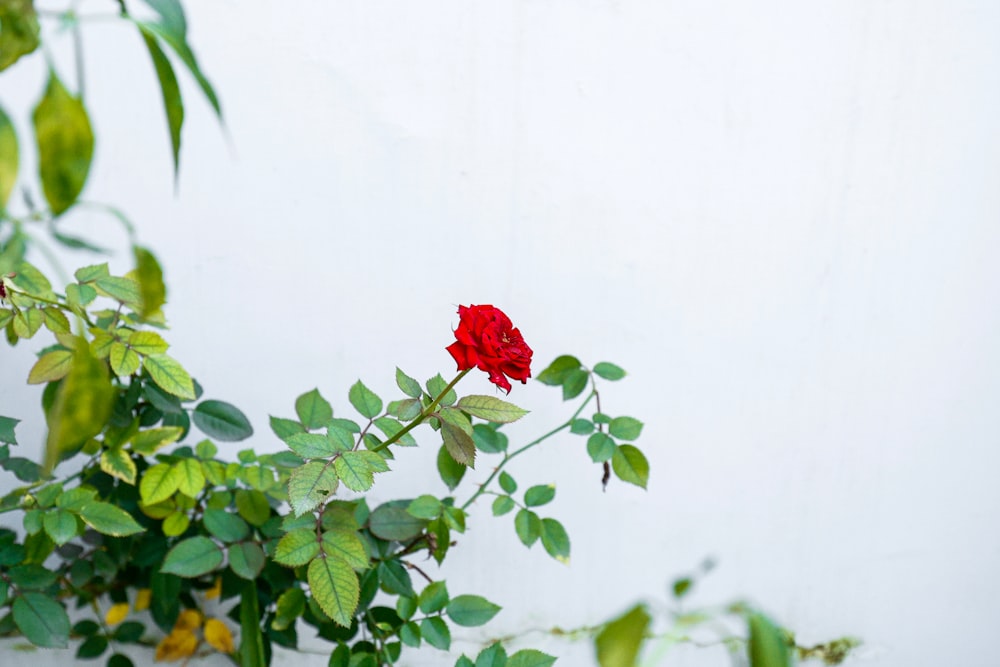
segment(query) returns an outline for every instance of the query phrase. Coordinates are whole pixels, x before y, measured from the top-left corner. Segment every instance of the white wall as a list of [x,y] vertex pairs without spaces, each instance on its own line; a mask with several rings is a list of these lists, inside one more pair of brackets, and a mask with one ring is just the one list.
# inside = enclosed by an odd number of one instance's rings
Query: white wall
[[[603,494],[580,439],[567,436],[513,466],[523,484],[555,481],[559,492],[551,512],[565,521],[573,540],[573,563],[567,568],[517,543],[509,517],[494,521],[485,502],[443,572],[453,592],[480,592],[505,606],[490,633],[596,623],[639,597],[664,597],[667,583],[711,554],[721,565],[697,592],[695,603],[753,598],[810,643],[850,633],[867,641],[854,665],[996,665],[992,634],[1000,592],[997,482],[1000,382],[998,279],[1000,192],[1000,4],[988,1],[727,2],[591,0],[365,2],[217,0],[188,3],[193,45],[223,100],[227,129],[221,133],[190,84],[179,193],[172,190],[166,135],[148,61],[136,36],[115,24],[95,24],[87,42],[88,91],[100,148],[87,198],[115,202],[127,210],[168,269],[173,350],[214,396],[243,406],[258,430],[254,447],[276,449],[265,415],[290,414],[295,395],[316,386],[345,406],[347,387],[358,377],[389,392],[394,364],[421,378],[453,369],[446,352],[457,303],[496,303],[514,317],[542,365],[562,352],[619,362],[632,376],[606,393],[606,409],[646,420],[642,444],[654,467],[648,494],[616,483]],[[443,491],[426,454],[408,453],[374,491],[380,497]],[[29,345],[4,354],[0,413],[36,416],[19,383],[31,362]],[[535,411],[518,433],[528,437],[565,415],[554,390],[516,386],[510,398]],[[3,104],[17,108],[22,130],[40,79],[35,71],[0,76]],[[588,647],[531,639],[576,665],[593,664]],[[725,665],[721,651],[681,652],[671,665]],[[81,232],[114,229],[96,216],[79,214],[65,224]],[[453,665],[432,651],[407,665]],[[40,428],[26,423],[22,440],[39,443]],[[488,636],[468,630],[466,649]],[[491,391],[479,377],[465,388]]]

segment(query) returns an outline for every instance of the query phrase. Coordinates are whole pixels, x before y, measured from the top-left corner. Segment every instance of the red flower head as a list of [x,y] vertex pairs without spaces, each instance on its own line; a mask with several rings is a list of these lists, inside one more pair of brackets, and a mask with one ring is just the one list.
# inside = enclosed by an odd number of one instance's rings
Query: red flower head
[[524,382],[531,376],[530,367],[532,351],[524,341],[518,329],[514,328],[509,318],[500,310],[491,305],[459,306],[460,323],[454,333],[457,341],[446,348],[455,360],[460,371],[476,367],[489,374],[489,380],[508,393],[512,387],[507,378]]

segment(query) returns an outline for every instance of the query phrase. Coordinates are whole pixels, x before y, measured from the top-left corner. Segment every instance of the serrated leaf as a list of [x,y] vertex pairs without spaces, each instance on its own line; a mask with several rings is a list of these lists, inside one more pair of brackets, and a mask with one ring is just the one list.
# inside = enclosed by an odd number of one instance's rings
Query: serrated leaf
[[441,429],[443,444],[448,453],[457,463],[473,468],[475,460],[475,445],[471,436],[460,427],[448,422],[443,422]]
[[636,440],[640,435],[643,427],[643,423],[637,419],[628,416],[613,418],[609,426],[609,431],[612,436],[621,440]]
[[338,484],[338,478],[333,466],[326,462],[312,461],[292,471],[289,480],[288,501],[297,516],[315,508],[329,495],[336,491]]
[[229,568],[238,576],[247,580],[255,580],[264,568],[267,558],[261,546],[255,542],[249,541],[230,545],[227,551],[229,559]]
[[60,215],[75,203],[87,180],[94,149],[94,137],[86,109],[80,99],[69,94],[54,72],[50,70],[48,85],[42,99],[34,109],[33,116],[39,159],[39,171],[43,192],[54,216]]
[[358,603],[360,588],[358,579],[352,568],[344,561],[338,558],[328,557],[314,559],[308,566],[307,577],[313,599],[317,601],[324,612],[336,623],[344,627],[349,627]]
[[415,537],[421,533],[426,525],[426,521],[413,516],[403,509],[389,505],[381,505],[369,516],[369,528],[375,536],[388,541],[404,541]]
[[307,459],[313,458],[322,459],[328,458],[333,456],[341,450],[334,441],[324,434],[308,433],[303,433],[305,432],[292,435],[285,440],[287,446],[294,452],[300,456]]
[[552,386],[558,386],[562,384],[569,373],[581,367],[581,362],[575,357],[568,355],[564,355],[555,359],[548,367],[538,374],[536,379],[544,384]]
[[563,563],[568,564],[570,555],[570,542],[569,537],[561,523],[554,519],[549,518],[541,519],[541,538],[543,546],[550,556]]
[[293,420],[271,416],[269,419],[269,424],[274,434],[280,439],[284,441],[293,435],[306,432],[305,428],[298,422]]
[[554,499],[556,492],[554,485],[538,485],[530,487],[525,493],[524,499],[526,507],[535,507],[544,505],[550,502]]
[[253,433],[253,428],[244,413],[234,406],[226,402],[215,400],[206,400],[199,403],[192,413],[192,418],[196,426],[207,435],[223,442],[232,442],[239,441],[249,438]]
[[482,650],[478,655],[473,666],[470,661],[470,667],[506,667],[508,658],[505,650],[502,644],[497,642]]
[[454,460],[443,444],[439,449],[436,462],[439,475],[449,490],[454,490],[462,480],[468,468]]
[[126,377],[136,372],[140,365],[140,359],[138,354],[133,350],[122,343],[117,341],[112,343],[109,355],[109,362],[114,373],[120,377]]
[[176,462],[173,467],[177,471],[178,481],[178,490],[182,493],[190,498],[197,498],[204,488],[206,480],[201,465],[200,461],[192,458],[185,458]]
[[45,531],[57,546],[61,546],[76,537],[78,525],[76,517],[71,513],[62,509],[55,509],[44,513],[42,520]]
[[161,354],[166,352],[169,347],[168,343],[158,333],[151,331],[133,331],[129,336],[128,343],[131,348],[141,355]]
[[441,501],[437,498],[431,495],[425,494],[410,502],[407,508],[407,512],[420,519],[431,520],[439,516],[441,509]]
[[235,542],[248,538],[251,529],[244,519],[223,509],[215,508],[205,509],[202,519],[205,529],[208,533],[224,542]]
[[506,435],[496,430],[494,426],[483,424],[476,424],[473,428],[472,437],[477,450],[488,453],[498,453],[506,451],[508,446],[508,439]]
[[27,384],[39,384],[59,380],[66,376],[71,370],[74,357],[74,353],[68,350],[54,350],[43,355],[38,359],[29,372]]
[[274,558],[278,563],[291,567],[298,567],[308,563],[320,554],[321,548],[315,529],[297,529],[284,534],[275,548]]
[[15,316],[11,325],[14,333],[20,338],[29,339],[35,335],[44,323],[44,315],[41,310],[34,308],[26,308],[19,311]]
[[99,278],[93,282],[93,286],[97,289],[98,293],[111,298],[125,305],[134,310],[140,310],[142,306],[142,299],[139,284],[133,279],[126,277],[107,276]]
[[534,649],[524,649],[515,653],[508,659],[506,667],[548,667],[556,662],[556,658]]
[[457,407],[470,415],[495,423],[512,423],[525,415],[529,412],[513,404],[492,396],[476,395],[464,396],[458,400]]
[[649,465],[645,457],[639,449],[631,445],[621,445],[617,449],[612,459],[612,467],[615,473],[622,481],[633,484],[645,489],[648,483]]
[[442,581],[430,582],[420,593],[418,597],[418,608],[425,614],[431,614],[445,608],[449,601],[449,594],[447,590],[446,582]]
[[594,373],[605,380],[614,381],[620,380],[626,376],[626,372],[621,368],[614,364],[607,362],[599,362],[594,366],[593,371]]
[[422,389],[418,381],[411,377],[405,374],[402,370],[396,367],[396,381],[397,385],[403,393],[412,398],[419,399],[423,394]]
[[472,595],[461,595],[451,599],[446,608],[446,613],[455,624],[466,627],[475,627],[483,625],[488,622],[501,610],[500,606],[493,603],[480,596]]
[[373,484],[373,475],[372,471],[360,452],[352,452],[348,451],[341,454],[333,463],[338,476],[345,486],[353,491],[362,492],[367,491]]
[[0,443],[3,443],[13,445],[17,445],[15,430],[16,425],[21,422],[20,420],[8,417],[0,416]]
[[92,528],[103,534],[119,537],[143,532],[144,530],[128,512],[110,503],[98,501],[94,501],[84,505],[80,512],[80,517]]
[[372,420],[382,412],[383,405],[382,400],[359,380],[350,388],[348,397],[351,404],[361,415]]
[[67,648],[70,625],[69,618],[63,606],[45,594],[36,592],[24,592],[13,601],[12,612],[14,623],[23,636],[36,646],[47,648]]
[[165,354],[156,354],[146,356],[143,361],[143,366],[149,373],[154,382],[163,390],[182,399],[193,400],[197,399],[192,378],[177,361]]
[[46,307],[43,311],[45,327],[55,334],[67,334],[71,332],[69,320],[66,316],[59,308],[53,307]]
[[420,633],[424,641],[436,648],[446,651],[450,649],[451,641],[451,636],[449,627],[441,617],[436,616],[423,619],[420,624]]
[[643,605],[637,605],[624,614],[608,623],[595,639],[595,645],[599,667],[635,667],[642,644],[645,638],[645,634],[651,620],[650,616]]
[[581,369],[576,369],[568,372],[563,380],[562,389],[563,400],[569,400],[581,394],[586,387],[590,376],[587,372]]
[[357,532],[349,530],[329,530],[322,534],[321,548],[325,554],[342,559],[353,568],[361,570],[369,567],[369,557],[361,540],[358,536]]
[[177,426],[163,426],[139,431],[129,441],[132,450],[139,454],[150,455],[154,453],[161,448],[178,440],[184,434],[184,428]]
[[235,496],[235,502],[239,516],[254,526],[262,526],[269,520],[271,513],[271,509],[267,495],[258,490],[252,489],[237,489]]
[[165,556],[160,572],[185,577],[195,577],[203,575],[218,569],[223,563],[224,555],[219,546],[209,538],[202,536],[195,536],[181,541],[172,547]]
[[103,472],[134,486],[137,473],[136,465],[129,454],[123,449],[119,447],[103,451],[100,460],[100,467]]
[[139,487],[141,497],[144,504],[152,505],[170,498],[178,489],[180,482],[180,475],[176,468],[167,463],[161,463],[148,468],[143,475]]
[[303,394],[296,399],[295,404],[296,413],[301,423],[309,430],[321,428],[333,417],[332,407],[319,393],[317,388]]

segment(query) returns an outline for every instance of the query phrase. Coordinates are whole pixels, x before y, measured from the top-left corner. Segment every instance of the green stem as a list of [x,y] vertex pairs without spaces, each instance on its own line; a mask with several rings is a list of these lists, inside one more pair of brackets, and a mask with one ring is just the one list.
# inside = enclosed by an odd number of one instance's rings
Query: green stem
[[587,397],[569,419],[564,423],[509,454],[505,454],[504,458],[487,479],[479,488],[461,507],[464,512],[475,500],[485,492],[490,484],[498,475],[503,469],[508,462],[517,456],[531,449],[550,437],[571,426],[573,421],[581,414],[583,410],[598,393],[594,390]]
[[403,436],[419,425],[428,417],[435,412],[440,402],[471,369],[467,369],[460,372],[442,391],[438,396],[434,398],[430,404],[423,409],[419,415],[406,426],[398,432],[377,446],[371,449],[374,453],[385,449],[396,442]]

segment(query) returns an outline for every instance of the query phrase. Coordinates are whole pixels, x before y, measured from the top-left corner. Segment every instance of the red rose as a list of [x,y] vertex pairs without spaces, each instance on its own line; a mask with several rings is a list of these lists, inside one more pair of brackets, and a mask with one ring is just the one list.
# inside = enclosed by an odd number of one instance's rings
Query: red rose
[[531,376],[530,367],[532,351],[524,341],[518,329],[514,328],[509,318],[500,310],[491,305],[459,306],[460,323],[454,333],[457,341],[446,348],[458,364],[458,370],[467,370],[476,367],[489,374],[489,380],[509,394],[511,385],[507,378],[524,382]]

